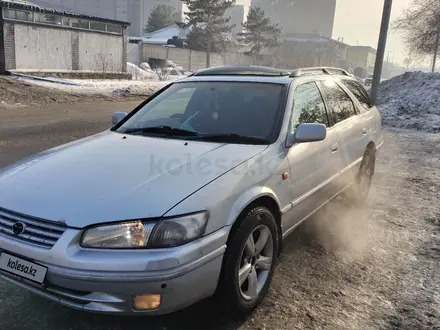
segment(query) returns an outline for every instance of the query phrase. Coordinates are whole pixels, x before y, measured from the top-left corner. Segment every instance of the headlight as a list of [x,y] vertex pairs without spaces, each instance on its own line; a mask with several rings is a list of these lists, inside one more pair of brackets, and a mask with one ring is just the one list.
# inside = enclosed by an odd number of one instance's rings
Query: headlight
[[208,212],[201,212],[173,218],[165,218],[155,222],[138,220],[109,225],[104,225],[91,228],[86,230],[83,235],[81,241],[81,246],[88,248],[117,249],[157,248],[173,247],[185,244],[202,237],[206,228],[208,217]]
[[178,246],[190,242],[199,238],[204,234],[206,228],[208,217],[208,212],[203,212],[175,218],[164,219],[156,225],[150,239],[149,246],[157,248],[160,247],[165,247]]

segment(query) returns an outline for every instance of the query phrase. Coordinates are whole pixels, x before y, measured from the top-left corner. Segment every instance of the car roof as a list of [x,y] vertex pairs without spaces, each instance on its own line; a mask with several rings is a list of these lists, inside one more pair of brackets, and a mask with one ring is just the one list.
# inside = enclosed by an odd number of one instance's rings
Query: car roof
[[293,80],[287,76],[277,77],[260,76],[250,75],[223,75],[219,76],[215,75],[213,76],[191,76],[180,80],[177,82],[238,82],[246,82],[265,83],[284,84],[282,85],[288,84]]
[[243,65],[224,65],[200,70],[195,72],[189,76],[178,81],[179,82],[201,82],[205,81],[234,82],[258,82],[263,83],[288,84],[292,82],[295,79],[306,76],[320,77],[325,76],[344,76],[344,78],[355,78],[343,69],[327,67],[321,67],[303,68],[292,70],[281,69],[261,66]]

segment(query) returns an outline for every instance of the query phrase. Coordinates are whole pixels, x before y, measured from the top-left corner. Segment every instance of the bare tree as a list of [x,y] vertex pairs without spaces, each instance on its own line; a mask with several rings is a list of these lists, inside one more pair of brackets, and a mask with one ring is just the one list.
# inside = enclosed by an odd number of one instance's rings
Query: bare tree
[[409,56],[407,56],[404,60],[403,62],[406,68],[409,69],[410,67],[413,63],[413,58]]
[[101,53],[96,54],[95,57],[95,66],[97,70],[101,73],[104,78],[106,74],[106,73],[112,71],[113,69],[113,63],[111,59],[112,54],[99,52]]
[[154,70],[158,77],[160,81],[164,81],[168,79],[170,74],[170,70],[166,65],[162,65],[155,68],[154,69]]
[[433,66],[432,70],[435,71],[436,60],[437,58],[440,41],[440,0],[413,0],[410,6],[399,19],[394,22],[393,28],[404,33],[404,39],[408,49],[412,54],[425,55],[433,55]]

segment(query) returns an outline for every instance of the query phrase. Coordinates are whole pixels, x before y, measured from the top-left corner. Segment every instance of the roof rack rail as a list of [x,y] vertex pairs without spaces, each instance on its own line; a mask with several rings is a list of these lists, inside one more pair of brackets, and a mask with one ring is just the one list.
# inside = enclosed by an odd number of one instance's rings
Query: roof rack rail
[[243,75],[266,76],[288,76],[292,73],[290,71],[274,68],[262,66],[246,65],[224,65],[220,66],[212,67],[206,69],[202,69],[195,72],[190,76],[204,76],[227,75]]
[[341,74],[347,76],[351,76],[347,71],[341,68],[331,67],[311,67],[307,68],[300,68],[293,71],[290,75],[290,77],[299,77],[303,75],[303,74],[316,72],[319,73],[331,75],[332,74]]

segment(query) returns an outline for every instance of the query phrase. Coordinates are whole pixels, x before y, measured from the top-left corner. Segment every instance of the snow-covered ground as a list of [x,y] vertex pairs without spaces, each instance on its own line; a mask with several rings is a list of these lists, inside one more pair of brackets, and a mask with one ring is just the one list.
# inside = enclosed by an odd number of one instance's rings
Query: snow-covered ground
[[29,77],[23,77],[18,79],[37,85],[44,87],[53,88],[64,91],[74,93],[97,94],[132,95],[150,95],[170,82],[186,77],[184,73],[179,67],[174,66],[158,70],[152,70],[147,63],[143,63],[139,66],[128,62],[127,65],[128,72],[132,74],[132,80],[104,80],[98,79],[94,80],[66,79],[51,78],[43,79],[33,79]]
[[427,132],[440,133],[440,73],[409,72],[381,83],[378,101],[378,107],[382,114],[384,125],[401,128],[406,128],[419,130]]
[[[51,78],[52,81],[59,81],[60,83],[37,80],[25,79],[27,83],[29,83],[41,86],[65,91],[69,93],[102,94],[129,95],[150,95],[173,80],[162,81],[156,80],[147,81],[127,80],[87,80],[65,79],[59,79]],[[62,84],[62,82],[76,83],[76,86]]]

